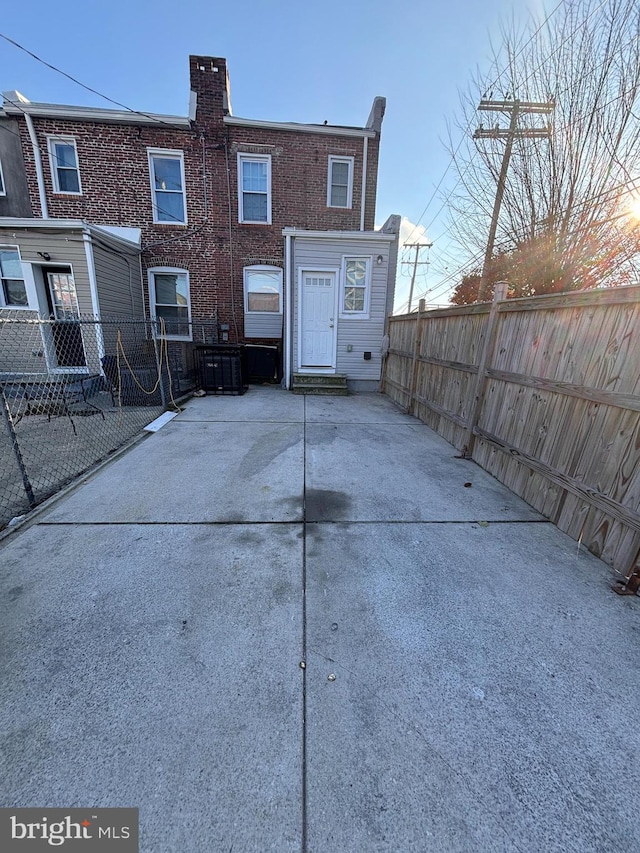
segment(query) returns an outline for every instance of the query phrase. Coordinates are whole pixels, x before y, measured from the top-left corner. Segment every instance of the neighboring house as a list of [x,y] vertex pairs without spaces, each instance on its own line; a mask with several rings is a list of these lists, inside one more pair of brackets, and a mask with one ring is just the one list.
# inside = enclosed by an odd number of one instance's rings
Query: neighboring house
[[0,217],[33,217],[23,156],[19,121],[13,118],[0,114]]
[[99,315],[98,305],[105,316],[140,318],[144,313],[140,260],[139,230],[133,229],[111,229],[87,224],[77,220],[43,220],[23,218],[0,218],[0,277],[2,301],[0,317],[29,319],[41,316],[52,317],[52,323],[34,331],[34,327],[24,326],[22,338],[30,344],[21,348],[17,329],[0,341],[0,375],[19,373],[101,373],[103,356],[115,351],[114,333],[104,324],[77,321]]
[[[129,111],[33,103],[17,92],[5,92],[0,122],[11,124],[12,133],[0,133],[0,159],[7,188],[13,183],[4,208],[0,197],[0,243],[20,250],[33,237],[25,221],[11,239],[1,216],[52,224],[61,219],[88,227],[140,228],[140,263],[146,311],[165,322],[169,340],[192,342],[195,321],[215,322],[221,340],[275,344],[286,352],[293,347],[294,315],[286,315],[286,305],[296,311],[299,300],[291,269],[287,269],[286,245],[299,247],[303,231],[311,232],[308,245],[317,248],[316,260],[305,260],[308,269],[330,265],[334,277],[333,294],[343,294],[347,276],[356,275],[340,254],[327,261],[320,232],[327,232],[327,251],[334,252],[337,232],[373,232],[380,134],[385,105],[384,98],[375,98],[366,126],[355,127],[274,122],[233,117],[225,59],[190,56],[191,99],[188,116],[171,116]],[[345,257],[364,258],[364,275],[373,300],[375,258],[382,254],[386,276],[389,236],[350,245]],[[89,310],[99,315],[131,313],[127,296],[115,287],[123,302],[96,292]],[[333,321],[336,342],[343,337],[340,328],[360,312],[360,330],[368,326],[360,307],[347,310],[341,301]],[[375,351],[378,360],[381,341],[378,318],[369,327],[373,337],[366,351]],[[321,368],[340,371],[342,362],[335,358]],[[6,292],[1,301],[10,307],[23,309]],[[24,168],[15,167],[20,142]],[[41,299],[33,307],[45,313],[48,306]],[[291,356],[287,371],[299,365]]]

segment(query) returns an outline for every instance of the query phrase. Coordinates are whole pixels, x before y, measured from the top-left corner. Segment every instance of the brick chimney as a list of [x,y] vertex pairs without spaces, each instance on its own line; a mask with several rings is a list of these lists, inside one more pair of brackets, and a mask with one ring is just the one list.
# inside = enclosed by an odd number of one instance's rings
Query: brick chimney
[[191,92],[189,112],[189,118],[202,128],[213,124],[221,127],[223,116],[231,113],[230,91],[226,60],[222,58],[191,55],[189,59],[190,67],[190,84]]

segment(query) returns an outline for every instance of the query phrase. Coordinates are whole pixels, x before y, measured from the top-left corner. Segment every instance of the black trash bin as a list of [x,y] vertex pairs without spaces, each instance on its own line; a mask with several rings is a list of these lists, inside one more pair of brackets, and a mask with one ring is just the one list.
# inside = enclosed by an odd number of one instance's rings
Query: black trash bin
[[242,347],[235,345],[197,345],[194,352],[195,371],[201,389],[211,394],[222,394],[239,395],[244,393],[246,389],[244,384],[242,367],[243,359]]
[[282,377],[280,351],[279,346],[246,344],[245,348],[246,358],[246,366],[245,379],[252,383],[279,383]]

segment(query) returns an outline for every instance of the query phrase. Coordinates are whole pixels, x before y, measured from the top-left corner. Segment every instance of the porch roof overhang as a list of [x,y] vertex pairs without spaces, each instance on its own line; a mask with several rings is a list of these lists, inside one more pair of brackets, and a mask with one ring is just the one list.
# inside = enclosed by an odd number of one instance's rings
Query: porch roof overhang
[[397,234],[388,233],[379,231],[318,231],[293,228],[285,228],[281,231],[284,237],[303,237],[307,239],[328,240],[346,240],[365,241],[378,240],[382,242],[394,242],[397,238]]
[[25,231],[38,230],[52,232],[79,231],[112,243],[133,253],[141,253],[140,241],[141,233],[139,228],[124,228],[94,225],[83,220],[71,219],[48,219],[0,217],[0,231],[5,228],[16,231],[21,230]]

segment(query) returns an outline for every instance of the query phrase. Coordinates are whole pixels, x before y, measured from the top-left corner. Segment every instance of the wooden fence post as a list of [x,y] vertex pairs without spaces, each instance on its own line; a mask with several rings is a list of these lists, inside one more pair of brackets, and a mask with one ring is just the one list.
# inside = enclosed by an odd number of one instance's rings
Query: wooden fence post
[[493,300],[486,325],[478,364],[478,368],[470,398],[470,408],[465,437],[465,446],[463,450],[463,456],[472,457],[475,441],[474,429],[478,424],[484,400],[484,394],[486,382],[486,370],[492,358],[497,332],[498,302],[507,298],[508,282],[498,282],[495,286]]
[[414,406],[419,367],[419,357],[421,348],[423,324],[423,316],[425,309],[425,301],[423,297],[419,302],[418,310],[416,320],[416,328],[411,373],[411,378],[409,390],[409,400],[407,410],[407,414],[414,414]]

